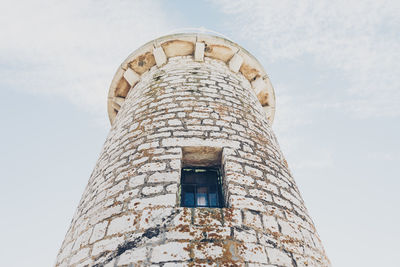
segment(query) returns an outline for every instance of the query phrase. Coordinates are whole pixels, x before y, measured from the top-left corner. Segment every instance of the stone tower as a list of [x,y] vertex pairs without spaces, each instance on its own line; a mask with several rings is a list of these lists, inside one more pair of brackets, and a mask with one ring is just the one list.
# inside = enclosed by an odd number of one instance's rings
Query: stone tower
[[118,69],[111,84],[108,99],[108,112],[112,127],[67,233],[57,258],[56,266],[330,266],[319,237],[310,218],[271,128],[275,110],[274,90],[263,68],[255,58],[239,45],[220,37],[203,34],[178,34],[159,38],[144,45],[129,56]]

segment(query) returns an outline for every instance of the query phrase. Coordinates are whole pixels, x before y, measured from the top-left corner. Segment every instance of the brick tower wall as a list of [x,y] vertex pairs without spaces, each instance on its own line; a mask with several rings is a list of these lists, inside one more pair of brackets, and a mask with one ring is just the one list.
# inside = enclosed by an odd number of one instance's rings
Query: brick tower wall
[[[233,73],[224,62],[206,57],[203,62],[195,62],[192,56],[178,56],[169,59],[167,64],[160,67],[155,66],[141,76],[140,80],[128,94],[114,122],[78,207],[57,258],[56,266],[151,266],[185,266],[189,265],[218,266],[261,266],[326,266],[330,265],[312,221],[309,216],[261,105],[248,80],[240,73]],[[225,208],[180,208],[180,177],[185,158],[191,155],[208,157],[208,150],[223,155],[212,160],[221,162]]]

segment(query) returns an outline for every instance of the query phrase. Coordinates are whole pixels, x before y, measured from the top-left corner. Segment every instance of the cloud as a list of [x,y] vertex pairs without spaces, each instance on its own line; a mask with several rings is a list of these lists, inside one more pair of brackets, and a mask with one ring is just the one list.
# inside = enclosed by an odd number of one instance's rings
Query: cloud
[[2,5],[0,12],[0,33],[1,37],[0,48],[0,72],[1,86],[16,89],[37,93],[57,94],[66,97],[80,106],[92,112],[105,112],[108,87],[118,66],[132,51],[148,41],[174,28],[174,20],[163,12],[160,1],[48,1],[44,0],[32,1],[9,1]]
[[[236,21],[231,27],[231,31],[240,34],[241,38],[256,43],[263,56],[263,62],[269,64],[286,60],[292,60],[307,56],[312,58],[320,67],[341,73],[335,77],[342,80],[330,80],[331,83],[342,84],[343,80],[347,85],[343,88],[334,88],[342,98],[329,101],[318,101],[328,108],[339,108],[357,117],[383,116],[390,117],[400,115],[400,79],[400,34],[400,1],[385,1],[291,1],[287,0],[277,1],[254,0],[250,2],[246,0],[233,1],[223,0],[216,0],[212,1],[223,12]],[[323,95],[325,100],[328,95]]]
[[373,160],[394,161],[398,161],[400,158],[399,153],[393,152],[368,152],[367,154],[367,158]]

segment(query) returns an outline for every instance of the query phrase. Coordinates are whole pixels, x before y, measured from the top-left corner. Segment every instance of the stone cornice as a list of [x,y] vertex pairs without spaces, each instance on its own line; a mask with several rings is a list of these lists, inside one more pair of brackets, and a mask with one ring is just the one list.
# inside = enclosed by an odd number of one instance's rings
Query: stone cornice
[[140,80],[142,75],[153,67],[160,67],[167,63],[169,58],[179,56],[193,56],[195,61],[203,62],[205,57],[216,59],[225,62],[231,71],[235,72],[239,72],[250,82],[253,89],[265,111],[268,120],[272,123],[274,119],[275,109],[275,95],[273,87],[267,74],[262,66],[254,56],[237,44],[224,38],[207,34],[193,33],[183,33],[165,36],[149,42],[130,54],[118,69],[112,81],[108,95],[108,113],[111,124],[112,124],[130,89],[134,87]]

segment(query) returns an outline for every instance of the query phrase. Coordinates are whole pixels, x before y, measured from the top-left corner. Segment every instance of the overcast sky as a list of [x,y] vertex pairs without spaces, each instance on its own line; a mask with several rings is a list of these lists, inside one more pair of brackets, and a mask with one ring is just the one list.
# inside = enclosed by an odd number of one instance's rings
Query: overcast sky
[[134,49],[155,38],[185,28],[203,27],[224,34],[248,50],[259,59],[269,75],[276,91],[277,109],[273,127],[333,266],[398,266],[400,206],[400,1],[360,1],[356,0],[314,1],[234,1],[230,0],[200,1],[44,1],[4,1],[0,2],[0,91],[2,122],[0,138],[2,152],[0,156],[0,252],[3,266],[52,266],[109,129],[106,107],[107,91],[117,67]]

